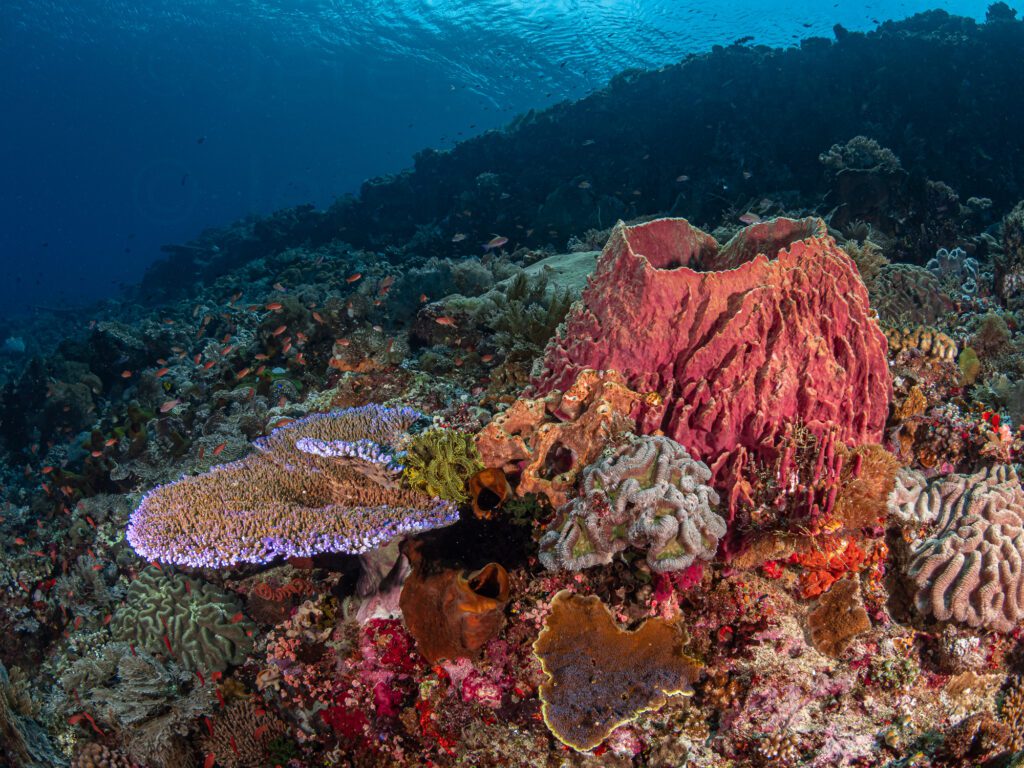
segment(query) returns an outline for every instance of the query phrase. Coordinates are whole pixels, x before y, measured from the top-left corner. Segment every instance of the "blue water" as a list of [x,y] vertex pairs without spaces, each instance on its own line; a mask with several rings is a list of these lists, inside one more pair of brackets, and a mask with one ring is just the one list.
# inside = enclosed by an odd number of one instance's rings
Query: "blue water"
[[33,305],[82,306],[137,280],[163,243],[186,241],[206,227],[300,203],[328,204],[337,195],[356,190],[363,179],[401,169],[423,147],[450,147],[458,140],[504,124],[517,113],[588,94],[626,67],[652,68],[748,35],[758,44],[786,46],[811,35],[830,36],[834,22],[858,31],[932,7],[981,20],[988,0],[876,2],[773,2],[769,0],[646,2],[642,0],[409,2],[353,0],[277,3],[236,0],[151,0],[143,2],[3,0],[0,19],[0,314],[22,311]]

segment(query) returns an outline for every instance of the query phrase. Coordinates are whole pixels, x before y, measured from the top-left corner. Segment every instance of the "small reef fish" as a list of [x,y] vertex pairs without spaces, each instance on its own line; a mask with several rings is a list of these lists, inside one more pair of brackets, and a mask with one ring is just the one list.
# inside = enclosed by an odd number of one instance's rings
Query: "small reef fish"
[[160,413],[167,413],[181,403],[181,399],[173,399],[175,400],[168,401],[162,404],[159,409]]
[[428,297],[425,293],[421,293],[419,300],[420,303],[425,303],[428,301]]
[[346,279],[346,283],[352,283],[356,282],[362,278],[362,273],[355,273],[350,275]]
[[682,175],[677,176],[675,180],[680,183],[685,182],[690,180],[690,176],[685,174],[680,174]]
[[279,336],[287,330],[287,325],[281,325],[272,331],[272,336],[276,337]]
[[585,181],[581,181],[578,185],[578,188],[586,190],[586,189],[590,189],[592,185],[589,181],[583,180]]
[[461,242],[465,240],[467,236],[463,233],[457,233],[451,238],[451,242],[456,243]]
[[498,248],[500,248],[509,242],[508,238],[503,236],[495,235],[489,242],[483,245],[483,248],[485,252]]
[[126,369],[121,372],[121,377],[127,379],[127,378],[131,378],[133,374],[132,371]]
[[739,222],[749,225],[760,223],[762,220],[760,216],[756,214],[747,212],[739,216]]
[[435,319],[435,322],[440,325],[451,327],[456,327],[456,322],[454,318],[449,316],[440,316]]
[[265,308],[270,311],[278,311],[282,309],[283,305],[279,302],[271,302],[266,304]]
[[167,367],[163,367],[154,373],[155,378],[159,378],[167,374],[171,370]]

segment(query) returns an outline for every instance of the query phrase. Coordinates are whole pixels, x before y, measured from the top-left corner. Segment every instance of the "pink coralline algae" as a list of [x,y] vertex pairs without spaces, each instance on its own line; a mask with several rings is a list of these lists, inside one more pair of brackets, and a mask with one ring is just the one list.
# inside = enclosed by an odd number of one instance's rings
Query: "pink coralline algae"
[[833,423],[846,443],[877,442],[881,439],[891,393],[885,338],[869,311],[868,294],[852,259],[835,244],[821,218],[777,219],[744,228],[724,246],[683,219],[660,219],[633,227],[617,224],[584,292],[546,351],[532,390],[541,394],[568,387],[583,368],[613,369],[624,374],[631,389],[658,392],[662,401],[642,415],[641,427],[648,434],[660,430],[710,466],[719,485],[731,458],[750,453],[764,462],[775,458],[777,441],[786,423],[801,421],[816,432]]
[[241,562],[264,563],[279,556],[301,557],[323,552],[364,553],[400,536],[453,523],[459,515],[454,504],[402,487],[394,445],[421,415],[410,408],[395,409],[372,405],[308,417],[276,430],[254,443],[258,451],[243,459],[152,490],[143,499],[129,520],[127,539],[136,551],[145,558],[195,567],[222,567]]

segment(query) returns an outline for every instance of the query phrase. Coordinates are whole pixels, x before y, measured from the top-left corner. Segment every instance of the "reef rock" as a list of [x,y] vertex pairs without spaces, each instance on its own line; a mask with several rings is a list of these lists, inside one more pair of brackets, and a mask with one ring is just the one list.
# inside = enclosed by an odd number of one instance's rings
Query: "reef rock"
[[583,368],[620,370],[633,390],[658,392],[662,401],[642,414],[642,432],[662,431],[710,466],[717,481],[727,458],[742,449],[768,461],[784,424],[801,420],[813,430],[826,424],[837,425],[840,439],[851,444],[881,441],[891,393],[885,338],[869,311],[868,295],[851,258],[838,247],[820,218],[778,219],[745,227],[723,247],[683,219],[660,219],[636,226],[617,224],[583,295],[548,346],[531,386],[538,395],[568,387]]

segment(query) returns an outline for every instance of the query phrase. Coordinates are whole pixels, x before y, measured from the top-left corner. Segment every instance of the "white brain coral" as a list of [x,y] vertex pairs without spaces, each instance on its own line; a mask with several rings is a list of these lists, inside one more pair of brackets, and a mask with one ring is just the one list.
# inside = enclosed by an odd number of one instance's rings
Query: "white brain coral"
[[726,521],[712,510],[720,501],[717,494],[708,484],[712,473],[705,464],[691,458],[683,447],[667,437],[647,436],[638,438],[583,470],[581,496],[564,507],[559,520],[541,539],[540,561],[548,568],[576,570],[610,562],[613,556],[630,545],[646,550],[648,565],[657,572],[675,571],[688,567],[698,558],[709,560],[713,557],[719,540],[726,533]]
[[900,506],[917,507],[923,498],[936,521],[935,533],[917,548],[909,565],[909,574],[918,587],[916,599],[918,609],[944,621],[952,620],[977,627],[1006,632],[1012,631],[1024,617],[1024,491],[1014,470],[1005,464],[970,475],[954,475],[917,485],[918,494],[909,493]]

